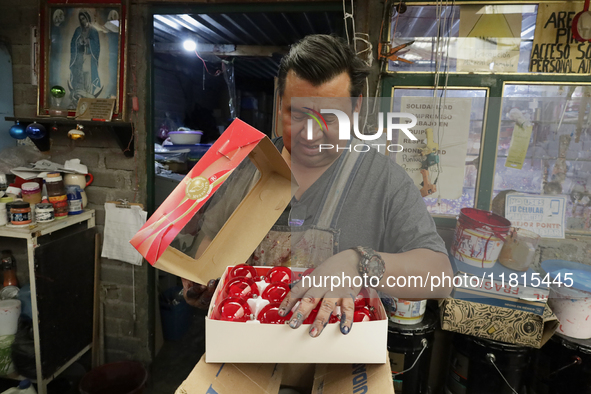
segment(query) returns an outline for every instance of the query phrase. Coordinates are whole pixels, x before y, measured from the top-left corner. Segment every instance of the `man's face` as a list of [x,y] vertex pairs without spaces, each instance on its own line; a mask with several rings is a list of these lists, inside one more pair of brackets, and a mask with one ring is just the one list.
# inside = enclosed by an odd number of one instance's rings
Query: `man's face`
[[[339,157],[343,150],[336,150],[337,146],[344,147],[348,141],[338,140],[339,128],[337,118],[332,114],[322,114],[328,129],[321,120],[322,127],[311,117],[306,113],[320,112],[321,109],[335,109],[343,111],[352,119],[353,110],[350,95],[350,78],[347,72],[343,72],[331,80],[318,86],[298,77],[295,72],[291,71],[287,74],[284,94],[281,101],[281,116],[283,127],[283,136],[285,147],[291,154],[291,159],[301,165],[311,168],[327,166]],[[308,140],[308,119],[312,119],[313,125],[312,139]],[[333,149],[320,148],[320,144],[332,144]]]

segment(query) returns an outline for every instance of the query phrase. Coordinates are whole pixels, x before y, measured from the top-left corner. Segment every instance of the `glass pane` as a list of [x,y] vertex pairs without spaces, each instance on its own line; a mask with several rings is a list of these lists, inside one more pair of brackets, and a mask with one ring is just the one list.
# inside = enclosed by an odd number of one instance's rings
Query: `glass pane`
[[[567,194],[567,230],[591,231],[591,146],[590,123],[591,85],[523,84],[507,84],[504,89],[493,197],[503,190],[511,190],[540,195]],[[522,169],[518,168],[521,161],[516,161],[510,150],[514,131],[517,123],[533,125]]]
[[[439,144],[439,164],[429,165],[419,153],[406,151],[390,154],[393,160],[402,165],[421,188],[420,181],[424,184],[423,174],[418,174],[417,170],[428,166],[428,181],[436,186],[437,192],[423,198],[431,214],[458,215],[461,208],[474,206],[481,141],[485,123],[486,89],[448,89],[446,95],[440,88],[435,98],[433,89],[394,88],[392,112],[408,112],[417,116],[417,124],[412,130],[418,130],[419,140],[416,145],[410,145],[411,148],[424,148],[428,142],[425,131],[430,126],[433,130],[433,141]],[[391,144],[399,144],[407,149],[409,142],[394,132]],[[460,160],[459,166],[454,168],[450,159]],[[455,193],[458,198],[446,198]],[[433,119],[440,119],[439,126]],[[464,129],[455,126],[465,124]],[[434,107],[436,113],[430,113]],[[451,158],[450,153],[456,157]],[[457,185],[458,189],[451,184]]]
[[[388,71],[413,71],[432,72],[438,71],[465,72],[528,72],[537,12],[537,5],[499,5],[425,6],[409,6],[402,15],[394,11],[391,23],[392,48],[409,44],[393,54],[412,63],[390,57]],[[441,32],[439,40],[437,31]]]

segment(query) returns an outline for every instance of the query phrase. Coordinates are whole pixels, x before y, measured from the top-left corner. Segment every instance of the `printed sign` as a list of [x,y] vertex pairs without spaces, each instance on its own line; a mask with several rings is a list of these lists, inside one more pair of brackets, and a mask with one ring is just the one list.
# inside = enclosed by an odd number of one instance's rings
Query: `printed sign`
[[520,53],[522,13],[503,13],[480,5],[474,6],[462,5],[460,9],[460,19],[459,36],[457,40],[457,71],[479,72],[517,72]]
[[559,73],[575,73],[584,74],[591,73],[591,42],[577,42],[572,35],[572,25],[573,19],[577,13],[583,10],[584,2],[564,2],[548,4],[540,3],[538,7],[538,11],[533,46],[531,54],[530,72]]
[[[401,111],[413,115],[417,118],[416,125],[409,130],[417,139],[412,141],[403,130],[399,130],[397,143],[403,147],[402,151],[396,154],[396,162],[404,168],[419,188],[423,180],[420,171],[423,165],[423,157],[420,152],[428,143],[426,130],[430,127],[433,131],[433,142],[439,145],[438,154],[440,165],[434,165],[429,167],[432,184],[437,178],[437,196],[446,199],[456,199],[462,197],[465,169],[465,161],[469,134],[471,107],[472,103],[470,98],[446,98],[445,102],[428,97],[402,97],[401,102]],[[401,119],[401,123],[410,121]]]
[[554,238],[565,239],[565,234],[564,230],[565,226],[566,196],[560,195],[539,196],[523,194],[508,194],[506,198],[505,209],[505,217],[511,222],[514,227],[527,229],[545,238]]

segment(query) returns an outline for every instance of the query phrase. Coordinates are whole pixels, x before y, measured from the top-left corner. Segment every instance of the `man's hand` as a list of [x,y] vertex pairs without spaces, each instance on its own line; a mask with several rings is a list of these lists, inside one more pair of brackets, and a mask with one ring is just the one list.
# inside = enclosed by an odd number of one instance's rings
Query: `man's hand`
[[[354,301],[361,288],[353,286],[353,278],[359,276],[358,270],[359,254],[352,250],[346,250],[331,257],[319,266],[309,275],[309,279],[303,279],[294,286],[281,304],[279,314],[284,317],[294,306],[297,302],[302,301],[295,311],[289,324],[293,329],[298,328],[316,306],[322,300],[315,320],[311,326],[309,332],[310,336],[317,337],[326,326],[337,305],[341,307],[341,314],[340,329],[343,334],[348,334],[352,326],[354,315]],[[338,280],[342,283],[337,283],[336,278],[344,278],[351,278],[351,282]]]
[[188,304],[194,307],[201,309],[208,309],[213,295],[219,280],[213,279],[208,282],[207,286],[195,283],[189,280],[182,278],[183,288],[183,294],[184,298]]

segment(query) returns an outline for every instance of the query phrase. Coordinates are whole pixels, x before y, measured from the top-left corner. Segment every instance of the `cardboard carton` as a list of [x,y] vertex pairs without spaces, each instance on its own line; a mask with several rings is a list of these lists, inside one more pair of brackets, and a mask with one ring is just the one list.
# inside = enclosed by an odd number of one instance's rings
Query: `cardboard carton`
[[[241,322],[233,322],[213,320],[212,316],[215,305],[221,301],[221,295],[230,266],[221,278],[220,283],[213,296],[206,320],[206,363],[230,362],[235,363],[332,363],[336,364],[367,363],[385,363],[387,359],[387,334],[388,318],[379,298],[376,293],[370,293],[370,303],[375,309],[376,317],[380,320],[354,323],[349,334],[342,335],[339,323],[328,324],[318,338],[309,337],[309,325],[303,325],[297,329],[292,329],[286,324],[262,324],[257,321]],[[228,346],[228,338],[242,338],[253,346]],[[264,275],[273,267],[255,267],[258,275]]]
[[[206,283],[210,279],[220,277],[226,266],[244,263],[271,228],[292,198],[292,178],[289,166],[268,137],[237,118],[208,151],[132,239],[131,244],[155,267],[198,283]],[[248,157],[260,171],[260,178],[252,190],[248,193],[204,252],[198,259],[193,259],[169,245],[196,213],[213,195],[237,166]],[[229,243],[234,247],[228,248]]]
[[451,298],[447,298],[440,303],[441,323],[442,329],[492,340],[513,344],[539,348],[547,342],[556,330],[559,324],[557,318],[546,304],[544,311],[541,316],[533,312],[488,305],[477,302]]
[[[213,364],[205,363],[206,353],[187,378],[176,391],[175,394],[277,394],[281,386],[288,387],[295,387],[300,393],[327,394],[394,394],[394,391],[389,363],[378,365],[355,364],[347,365],[330,365],[322,364],[306,366],[302,368],[295,368],[287,364]],[[311,368],[315,368],[313,384],[307,377],[310,373]]]

